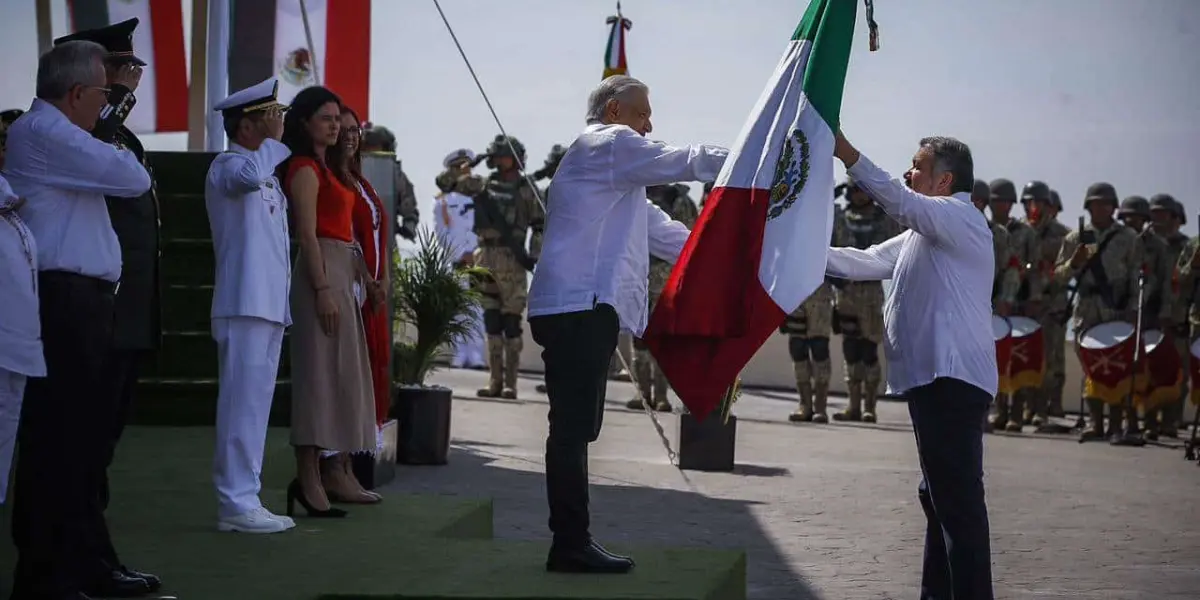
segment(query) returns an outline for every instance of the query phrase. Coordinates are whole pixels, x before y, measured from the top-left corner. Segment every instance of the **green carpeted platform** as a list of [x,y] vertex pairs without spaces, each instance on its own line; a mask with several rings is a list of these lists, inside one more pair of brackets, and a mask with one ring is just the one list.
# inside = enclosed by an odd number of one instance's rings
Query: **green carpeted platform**
[[[185,600],[367,600],[371,599],[446,600],[737,600],[745,599],[745,556],[739,552],[651,548],[612,548],[635,553],[639,567],[629,575],[582,576],[546,574],[543,568],[545,543],[492,540],[492,501],[388,493],[384,503],[374,507],[352,506],[349,518],[333,521],[299,518],[293,531],[271,535],[222,534],[215,531],[215,501],[210,481],[213,431],[208,427],[168,428],[133,427],[127,431],[112,473],[114,495],[108,521],[125,562],[163,577],[167,585],[161,594]],[[284,490],[293,468],[285,430],[271,430],[264,479],[264,499],[273,510],[283,511]],[[0,544],[0,565],[11,568],[16,556],[8,543]],[[420,469],[403,470],[399,478],[420,477]],[[5,509],[1,526],[6,540],[10,517]]]

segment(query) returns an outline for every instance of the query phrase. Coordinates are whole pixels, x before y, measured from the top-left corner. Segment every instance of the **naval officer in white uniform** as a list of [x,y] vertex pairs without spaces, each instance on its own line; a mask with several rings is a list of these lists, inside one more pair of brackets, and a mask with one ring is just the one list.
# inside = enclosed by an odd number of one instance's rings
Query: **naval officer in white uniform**
[[211,314],[212,333],[218,347],[219,375],[214,474],[218,503],[218,530],[252,533],[275,533],[295,527],[290,518],[268,512],[259,497],[264,447],[285,328],[292,323],[289,306],[290,262],[286,198],[275,175],[275,168],[291,155],[289,149],[281,142],[284,107],[277,102],[278,82],[273,78],[233,94],[215,106],[222,114],[231,149],[215,157],[208,174],[204,193],[216,258],[215,288]]
[[[441,242],[455,258],[456,265],[467,266],[473,264],[473,256],[478,244],[478,238],[474,232],[474,201],[472,197],[458,190],[455,185],[461,178],[471,176],[471,167],[476,161],[476,154],[468,149],[458,149],[447,155],[442,162],[445,170],[437,182],[443,192],[434,201],[435,232]],[[465,367],[475,369],[487,368],[484,356],[484,333],[482,323],[482,308],[476,306],[474,315],[475,329],[470,336],[455,345],[451,366],[455,368]]]

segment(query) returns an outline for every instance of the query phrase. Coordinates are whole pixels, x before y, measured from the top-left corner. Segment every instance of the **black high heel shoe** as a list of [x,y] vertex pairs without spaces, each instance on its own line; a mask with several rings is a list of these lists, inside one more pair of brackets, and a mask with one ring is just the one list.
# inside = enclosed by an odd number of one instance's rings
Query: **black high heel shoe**
[[297,502],[305,509],[308,517],[315,518],[343,518],[347,516],[347,511],[332,507],[325,510],[319,510],[314,508],[305,497],[300,482],[295,478],[289,485],[287,489],[286,504],[286,513],[288,517],[294,516],[294,503]]

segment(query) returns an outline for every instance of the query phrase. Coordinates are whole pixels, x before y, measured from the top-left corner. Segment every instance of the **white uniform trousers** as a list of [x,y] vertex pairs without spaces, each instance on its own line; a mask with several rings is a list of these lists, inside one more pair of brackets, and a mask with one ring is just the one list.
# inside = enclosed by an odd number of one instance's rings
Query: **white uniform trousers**
[[218,346],[219,372],[219,391],[217,405],[214,481],[217,493],[219,518],[235,517],[260,507],[261,474],[269,416],[275,388],[281,348],[285,326],[255,317],[213,318],[212,323],[213,336]]
[[17,438],[24,390],[27,379],[25,375],[0,368],[0,504],[5,503],[12,461]]
[[485,353],[485,343],[486,335],[483,323],[482,308],[477,305],[473,308],[472,315],[474,326],[471,334],[455,345],[452,366],[456,367],[467,366],[486,366]]

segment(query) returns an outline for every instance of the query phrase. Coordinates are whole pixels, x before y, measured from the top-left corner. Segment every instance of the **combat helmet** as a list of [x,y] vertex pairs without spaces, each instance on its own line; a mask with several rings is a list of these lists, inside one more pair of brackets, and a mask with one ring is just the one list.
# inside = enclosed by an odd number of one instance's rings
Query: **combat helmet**
[[1026,184],[1023,189],[1021,195],[1021,200],[1023,203],[1036,201],[1041,202],[1051,202],[1050,189],[1047,184],[1041,181],[1035,180]]
[[1146,219],[1150,219],[1150,204],[1144,197],[1135,195],[1128,197],[1121,202],[1118,212],[1118,218],[1123,218],[1131,216],[1137,216]]
[[1015,202],[1017,198],[1015,186],[1011,180],[1003,178],[999,178],[992,181],[989,185],[991,201],[1000,201]]
[[977,178],[974,183],[971,194],[971,201],[981,200],[985,203],[989,201],[991,192],[989,184],[985,181]]
[[1056,210],[1061,212],[1063,209],[1063,207],[1060,196],[1056,190],[1050,189],[1050,203],[1052,207]]
[[1110,184],[1106,182],[1098,182],[1089,186],[1085,195],[1084,208],[1088,209],[1091,203],[1097,200],[1107,202],[1116,207],[1118,202],[1115,188]]
[[362,133],[362,145],[367,146],[378,147],[387,152],[396,152],[396,137],[390,130],[385,127],[368,122],[363,128]]
[[[488,157],[486,165],[490,170],[495,168],[494,158],[507,156],[515,158],[519,164],[516,166],[521,169],[526,163],[526,155],[525,148],[518,139],[512,136],[507,137],[502,134],[498,134],[489,145],[486,152]],[[516,155],[512,154],[515,148]]]
[[533,174],[534,180],[539,180],[548,178],[552,178],[555,174],[561,161],[567,152],[567,148],[560,144],[555,144],[550,151],[543,165],[538,171]]
[[1181,225],[1186,225],[1187,221],[1186,216],[1186,212],[1182,204],[1172,197],[1170,194],[1161,193],[1152,196],[1149,202],[1149,208],[1151,211],[1156,210],[1166,210],[1178,217]]

